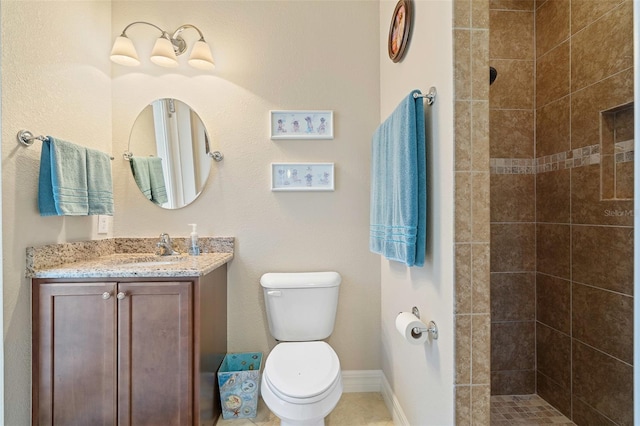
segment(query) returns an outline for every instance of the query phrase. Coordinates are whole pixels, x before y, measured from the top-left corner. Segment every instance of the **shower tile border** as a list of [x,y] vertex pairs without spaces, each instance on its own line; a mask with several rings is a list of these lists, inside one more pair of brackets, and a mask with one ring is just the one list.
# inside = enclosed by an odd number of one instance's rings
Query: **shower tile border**
[[[535,174],[580,167],[597,164],[600,164],[602,156],[599,144],[588,146],[546,156],[535,158],[490,158],[490,174]],[[615,164],[629,162],[634,160],[634,151],[633,140],[615,143]]]

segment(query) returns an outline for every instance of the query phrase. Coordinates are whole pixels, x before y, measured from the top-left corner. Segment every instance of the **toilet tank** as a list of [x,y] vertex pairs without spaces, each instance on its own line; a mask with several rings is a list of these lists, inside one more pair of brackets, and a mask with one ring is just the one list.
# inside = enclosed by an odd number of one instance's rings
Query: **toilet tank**
[[267,273],[262,276],[260,282],[263,288],[267,317],[270,331],[273,337],[280,341],[309,341],[326,339],[332,332],[334,327],[341,276],[336,272],[309,272],[307,273]]

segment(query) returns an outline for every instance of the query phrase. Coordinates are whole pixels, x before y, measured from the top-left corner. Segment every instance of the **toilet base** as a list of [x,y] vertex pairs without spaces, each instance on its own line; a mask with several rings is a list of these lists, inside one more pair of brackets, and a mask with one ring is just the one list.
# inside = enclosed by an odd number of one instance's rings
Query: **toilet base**
[[323,399],[314,403],[306,404],[296,404],[285,401],[276,396],[271,390],[263,374],[261,385],[261,395],[263,400],[272,413],[281,420],[280,426],[325,426],[324,418],[335,408],[341,397],[343,388],[341,375],[338,375],[337,379]]

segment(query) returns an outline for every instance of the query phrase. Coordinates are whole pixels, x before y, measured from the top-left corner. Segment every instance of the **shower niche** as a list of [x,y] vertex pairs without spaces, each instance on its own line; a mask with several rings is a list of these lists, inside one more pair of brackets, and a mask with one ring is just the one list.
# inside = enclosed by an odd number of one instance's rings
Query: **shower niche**
[[634,104],[630,103],[601,112],[601,200],[633,200],[634,141]]

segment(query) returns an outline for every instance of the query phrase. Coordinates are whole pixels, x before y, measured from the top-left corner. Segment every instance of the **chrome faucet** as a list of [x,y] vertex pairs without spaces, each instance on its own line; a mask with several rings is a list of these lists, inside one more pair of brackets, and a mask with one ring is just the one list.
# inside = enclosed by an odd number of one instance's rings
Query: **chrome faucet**
[[166,233],[162,233],[159,238],[160,238],[159,242],[156,244],[158,248],[156,254],[161,256],[178,255],[179,253],[173,249],[171,240],[170,236]]

